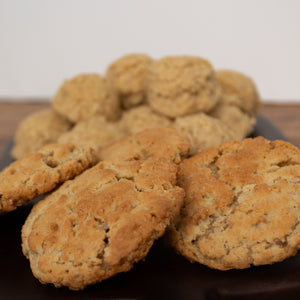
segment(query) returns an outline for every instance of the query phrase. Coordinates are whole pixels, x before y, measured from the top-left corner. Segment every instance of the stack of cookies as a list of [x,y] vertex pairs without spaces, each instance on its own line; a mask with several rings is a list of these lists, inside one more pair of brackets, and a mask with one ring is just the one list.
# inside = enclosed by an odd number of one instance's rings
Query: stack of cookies
[[222,142],[235,139],[241,140],[250,134],[255,124],[256,115],[261,103],[254,83],[249,77],[234,71],[215,71],[210,62],[199,57],[181,56],[165,57],[156,61],[145,54],[132,54],[119,58],[108,67],[105,77],[98,74],[82,74],[64,82],[59,89],[51,102],[51,108],[31,115],[21,122],[16,132],[12,152],[12,156],[17,159],[49,143],[59,143],[88,144],[97,150],[113,141],[125,136],[133,134],[145,129],[156,127],[175,127],[179,132],[187,137],[191,145],[190,154],[195,154],[198,150],[212,146],[216,146]]
[[132,55],[121,58],[109,67],[105,78],[94,74],[81,75],[63,84],[52,101],[52,108],[28,117],[20,126],[16,134],[13,155],[17,160],[0,172],[0,214],[8,213],[38,196],[47,193],[32,209],[22,229],[22,251],[29,260],[33,274],[42,283],[52,283],[57,287],[66,286],[75,291],[131,269],[139,261],[146,257],[155,240],[164,235],[166,242],[187,259],[218,270],[240,269],[279,262],[297,253],[300,247],[300,152],[298,148],[285,141],[270,141],[262,137],[244,139],[252,130],[260,101],[254,84],[248,77],[233,71],[214,72],[208,61],[193,57],[169,57],[154,61],[145,55]]

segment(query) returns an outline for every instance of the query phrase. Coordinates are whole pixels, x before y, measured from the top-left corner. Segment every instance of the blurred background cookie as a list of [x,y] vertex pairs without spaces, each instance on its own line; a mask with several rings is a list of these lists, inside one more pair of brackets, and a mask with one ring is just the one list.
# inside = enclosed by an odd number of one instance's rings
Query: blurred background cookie
[[199,57],[183,56],[169,56],[156,61],[150,65],[147,86],[147,91],[148,101],[151,107],[158,112],[167,116],[172,117],[182,116],[198,112],[206,112],[210,110],[216,105],[219,100],[220,93],[214,70],[211,64],[206,60]]
[[173,123],[169,118],[154,111],[150,106],[146,105],[141,105],[128,110],[123,112],[120,122],[120,126],[124,129],[123,130],[129,134],[134,134],[140,131],[150,128],[161,127],[165,127],[169,126]]
[[153,60],[147,55],[143,54],[130,54],[120,58],[111,64],[107,70],[106,77],[113,87],[116,90],[121,102],[121,104],[124,109],[128,109],[141,103],[145,102],[146,94],[145,92],[146,78],[148,72],[149,66]]
[[205,148],[210,147],[218,146],[220,143],[234,139],[235,136],[233,131],[225,124],[219,120],[203,113],[195,114],[176,118],[174,122],[174,126],[178,131],[179,133],[188,138],[191,146],[190,155],[194,155],[200,150]]
[[76,145],[88,145],[92,147],[97,151],[101,147],[105,146],[109,143],[114,141],[125,135],[125,133],[121,126],[119,122],[110,122],[106,120],[104,116],[95,116],[91,118],[77,123],[70,131],[66,132],[59,137],[57,141],[59,143],[72,143]]
[[15,133],[14,138],[14,145],[11,152],[12,158],[19,159],[31,152],[33,152],[39,149],[43,146],[50,143],[56,142],[59,136],[63,133],[67,131],[71,128],[71,123],[66,119],[51,109],[47,109],[34,113],[30,115],[21,121]]
[[54,109],[69,120],[74,123],[85,120],[93,116],[98,115],[104,116],[109,120],[113,121],[118,119],[120,114],[120,103],[117,94],[107,81],[101,76],[97,74],[81,74],[69,80],[66,80],[61,86],[52,100],[52,105]]

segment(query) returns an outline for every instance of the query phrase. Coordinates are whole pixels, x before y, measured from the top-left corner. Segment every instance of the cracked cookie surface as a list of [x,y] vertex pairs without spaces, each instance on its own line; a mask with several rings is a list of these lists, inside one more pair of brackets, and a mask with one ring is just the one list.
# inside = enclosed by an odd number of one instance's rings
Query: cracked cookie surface
[[0,172],[0,214],[11,211],[32,199],[53,189],[60,183],[72,178],[96,163],[96,156],[94,151],[89,147],[76,147],[71,144],[50,144],[45,146],[38,151],[29,154],[23,158],[12,163]]
[[29,259],[33,274],[43,283],[53,283],[56,287],[65,286],[75,290],[82,289],[87,285],[97,283],[118,273],[127,271],[132,268],[133,264],[146,256],[154,241],[164,233],[165,229],[178,214],[183,201],[184,191],[176,185],[177,166],[175,156],[185,154],[178,149],[173,157],[167,157],[146,155],[141,159],[128,155],[121,158],[109,158],[101,162],[70,181],[66,182],[55,191],[34,206],[22,229],[22,242],[23,252]]
[[216,105],[219,100],[220,94],[219,86],[215,77],[215,73],[211,64],[206,60],[199,57],[185,56],[169,56],[161,59],[152,63],[149,69],[147,84],[147,95],[149,104],[153,109],[162,114],[173,118],[199,112],[206,112],[210,110]]
[[179,172],[178,183],[184,189],[186,194],[183,207],[180,214],[169,233],[169,239],[177,251],[192,261],[197,261],[210,267],[222,270],[233,269],[242,269],[255,265],[270,264],[281,261],[296,254],[300,246],[300,153],[298,148],[286,142],[280,140],[271,142],[261,137],[253,139],[246,139],[240,143],[236,141],[225,143],[216,148],[209,148],[186,160],[181,164]]

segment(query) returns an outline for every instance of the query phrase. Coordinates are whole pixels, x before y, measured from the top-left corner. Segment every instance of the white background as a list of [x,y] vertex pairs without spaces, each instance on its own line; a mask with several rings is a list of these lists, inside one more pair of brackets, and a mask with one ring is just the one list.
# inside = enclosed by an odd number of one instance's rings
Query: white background
[[166,55],[180,55],[185,54],[201,56],[210,60],[216,69],[229,68],[244,72],[255,80],[264,101],[300,101],[300,0],[151,0],[25,0],[0,0],[0,98],[11,98],[52,97],[63,80],[84,72],[96,72],[104,74],[109,63],[127,53],[146,53],[156,59]]

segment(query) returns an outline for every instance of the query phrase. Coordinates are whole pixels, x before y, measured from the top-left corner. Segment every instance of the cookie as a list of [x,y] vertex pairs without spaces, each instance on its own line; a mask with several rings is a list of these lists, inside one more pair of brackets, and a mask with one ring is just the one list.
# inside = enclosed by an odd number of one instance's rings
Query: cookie
[[146,97],[145,90],[147,73],[152,60],[148,55],[142,54],[129,54],[131,55],[126,55],[117,60],[110,65],[107,70],[106,75],[107,80],[110,81],[117,93],[120,98],[121,104],[124,109],[128,109],[144,102]]
[[147,129],[134,135],[122,138],[102,148],[98,151],[97,156],[102,160],[118,157],[125,159],[142,159],[146,157],[157,156],[162,156],[170,159],[177,163],[181,162],[181,157],[186,157],[190,149],[189,140],[178,133],[175,128],[154,128],[152,129]]
[[146,256],[154,241],[164,233],[166,228],[174,219],[179,212],[183,199],[184,193],[182,189],[176,186],[177,164],[173,162],[184,153],[177,147],[172,156],[153,156],[146,154],[141,158],[131,159],[132,155],[127,154],[121,158],[117,157],[103,161],[78,176],[73,180],[66,182],[55,191],[34,206],[22,229],[22,247],[24,255],[29,259],[33,275],[43,283],[52,283],[57,287],[66,286],[74,290],[82,289],[91,284],[97,283],[118,273],[130,270],[134,264]]
[[220,70],[216,72],[217,81],[221,87],[222,98],[221,102],[227,104],[234,105],[241,109],[244,112],[252,116],[256,115],[261,105],[261,101],[255,84],[251,78],[239,72],[234,71],[230,70]]
[[182,163],[179,170],[178,183],[184,190],[186,194],[183,207],[179,216],[169,233],[170,240],[175,249],[191,261],[195,261],[213,268],[222,270],[247,268],[251,266],[270,264],[281,261],[296,254],[300,246],[300,150],[287,142],[278,140],[272,142],[262,137],[252,139],[246,139],[241,142],[233,141],[223,144],[218,147],[205,149]]
[[38,151],[29,154],[23,158],[12,163],[0,172],[0,214],[11,211],[32,199],[53,189],[59,184],[79,174],[84,170],[96,163],[96,157],[94,151],[90,148],[76,147],[70,144],[63,145],[55,144],[50,144],[45,146]]
[[60,143],[71,143],[77,145],[89,145],[97,151],[102,147],[120,138],[125,135],[124,131],[118,122],[109,122],[102,116],[96,116],[87,120],[79,122],[69,131],[65,133],[60,136],[57,142]]
[[129,134],[133,134],[137,133],[146,129],[161,127],[166,127],[171,126],[172,122],[170,119],[165,116],[159,114],[154,111],[147,105],[141,105],[128,110],[123,112],[122,117],[120,121],[120,124],[124,131]]
[[14,145],[11,152],[11,156],[16,159],[19,159],[25,156],[31,152],[35,152],[42,147],[47,144],[56,142],[59,136],[63,133],[67,131],[71,128],[71,123],[64,118],[58,114],[52,109],[45,109],[29,115],[25,119],[21,121],[15,133],[14,138]]
[[147,91],[148,101],[151,107],[158,112],[169,117],[177,117],[199,112],[206,112],[211,110],[219,101],[220,91],[212,65],[206,60],[199,57],[181,56],[172,56],[163,58],[155,62],[150,65],[147,83]]
[[213,117],[218,119],[224,123],[233,131],[234,135],[234,139],[241,140],[249,135],[254,129],[256,122],[256,117],[251,115],[244,112],[238,107],[234,105],[221,103],[217,105],[209,115]]
[[190,155],[194,155],[200,150],[208,147],[212,147],[217,146],[223,142],[228,141],[235,139],[234,132],[224,123],[217,119],[207,115],[204,113],[199,113],[192,115],[181,117],[176,118],[174,122],[174,126],[178,131],[179,133],[188,138],[191,146]]
[[114,121],[118,119],[120,114],[120,103],[116,93],[107,81],[101,76],[97,74],[81,74],[69,80],[66,80],[61,86],[52,100],[51,103],[54,109],[69,120],[74,123],[88,119],[93,116],[104,116],[107,120]]

